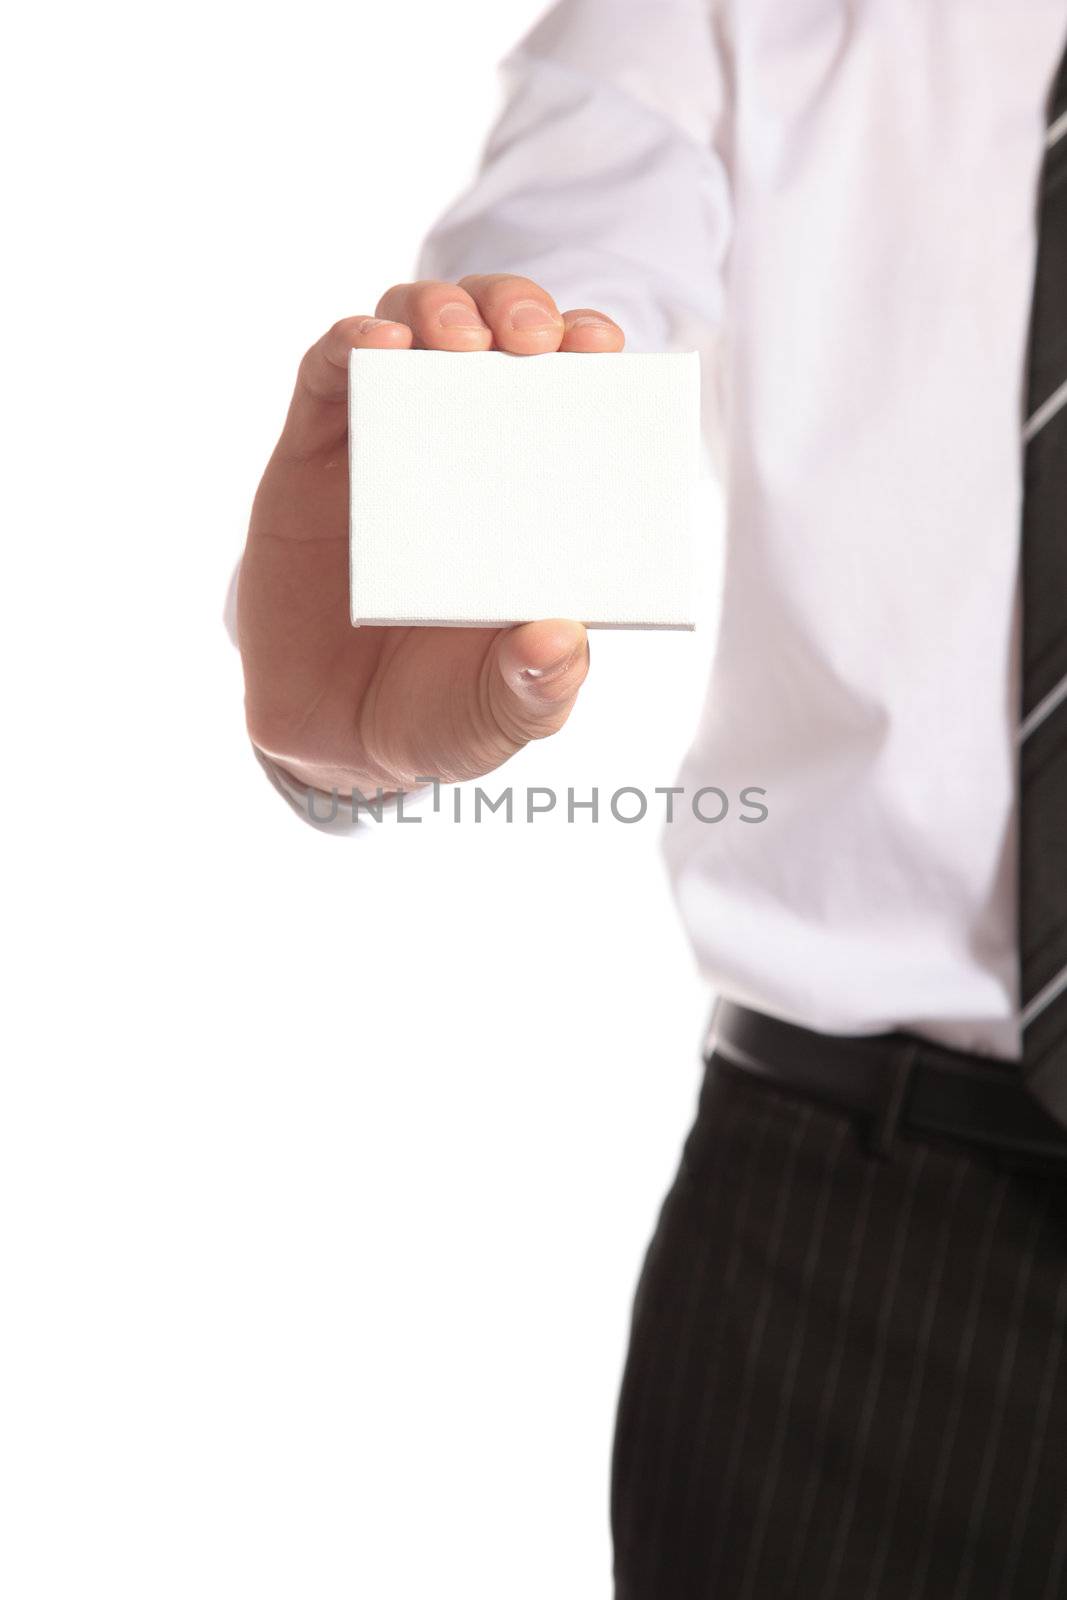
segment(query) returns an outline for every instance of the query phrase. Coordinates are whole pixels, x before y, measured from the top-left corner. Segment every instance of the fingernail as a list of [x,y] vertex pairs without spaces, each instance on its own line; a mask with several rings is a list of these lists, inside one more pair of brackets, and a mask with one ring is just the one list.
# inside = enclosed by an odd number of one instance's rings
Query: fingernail
[[564,655],[543,667],[530,667],[522,669],[520,676],[523,682],[535,689],[564,675],[578,661],[585,648],[584,642],[570,650]]
[[377,327],[386,325],[386,319],[374,317],[367,317],[360,320],[356,327],[359,334],[365,334]]
[[604,329],[612,330],[615,326],[609,320],[593,315],[581,315],[572,319],[569,325],[572,328],[586,326],[593,326]]
[[529,301],[516,304],[512,309],[510,315],[510,324],[513,330],[523,332],[547,331],[559,327],[559,322],[540,302]]
[[453,302],[443,306],[438,314],[438,324],[443,327],[472,327],[481,326],[481,320],[477,313],[470,307],[462,303]]

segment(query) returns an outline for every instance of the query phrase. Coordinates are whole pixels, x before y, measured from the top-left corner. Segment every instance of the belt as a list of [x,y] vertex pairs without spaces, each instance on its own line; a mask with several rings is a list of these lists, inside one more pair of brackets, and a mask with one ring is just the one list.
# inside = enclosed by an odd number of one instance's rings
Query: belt
[[864,1118],[870,1148],[885,1155],[897,1134],[944,1137],[988,1149],[1007,1165],[1067,1173],[1067,1128],[1045,1112],[1025,1087],[1016,1064],[953,1050],[904,1032],[865,1036],[829,1035],[778,1019],[729,1001],[719,1000],[713,1014],[706,1059],[717,1057],[735,1069]]

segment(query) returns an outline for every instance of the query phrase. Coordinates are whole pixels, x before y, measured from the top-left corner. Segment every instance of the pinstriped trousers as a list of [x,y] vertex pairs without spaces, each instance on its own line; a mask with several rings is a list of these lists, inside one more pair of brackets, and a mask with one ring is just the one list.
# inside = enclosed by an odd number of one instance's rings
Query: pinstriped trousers
[[1008,1171],[991,1156],[951,1142],[898,1137],[886,1155],[873,1154],[852,1117],[751,1078],[712,1056],[675,1179],[662,1205],[635,1292],[612,1454],[611,1505],[616,1600],[1062,1600],[1067,1594],[1067,1182],[1063,1177]]

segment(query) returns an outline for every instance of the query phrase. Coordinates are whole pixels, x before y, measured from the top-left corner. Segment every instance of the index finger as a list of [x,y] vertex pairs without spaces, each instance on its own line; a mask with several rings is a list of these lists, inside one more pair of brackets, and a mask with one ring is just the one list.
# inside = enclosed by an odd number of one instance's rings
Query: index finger
[[278,453],[300,459],[305,459],[335,448],[345,440],[347,433],[348,357],[351,349],[364,348],[406,349],[411,345],[411,329],[401,323],[376,317],[348,317],[336,323],[307,351],[300,364],[295,388],[278,446]]

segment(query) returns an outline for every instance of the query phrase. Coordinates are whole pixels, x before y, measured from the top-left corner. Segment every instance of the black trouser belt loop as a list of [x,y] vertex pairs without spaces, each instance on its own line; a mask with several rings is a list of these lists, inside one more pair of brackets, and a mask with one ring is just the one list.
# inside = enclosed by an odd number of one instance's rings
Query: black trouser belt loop
[[888,1058],[885,1076],[885,1090],[881,1106],[874,1116],[870,1130],[870,1145],[873,1153],[884,1156],[889,1154],[898,1132],[903,1125],[906,1101],[918,1055],[916,1043],[908,1039],[892,1050]]
[[721,999],[713,1015],[708,1049],[735,1068],[863,1117],[871,1150],[886,1156],[898,1135],[945,1137],[984,1147],[1008,1165],[1067,1173],[1067,1130],[1049,1115],[1027,1090],[1016,1064],[949,1049],[905,1032],[858,1036],[823,1034]]

